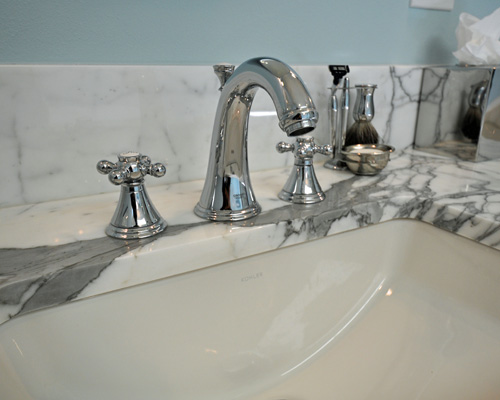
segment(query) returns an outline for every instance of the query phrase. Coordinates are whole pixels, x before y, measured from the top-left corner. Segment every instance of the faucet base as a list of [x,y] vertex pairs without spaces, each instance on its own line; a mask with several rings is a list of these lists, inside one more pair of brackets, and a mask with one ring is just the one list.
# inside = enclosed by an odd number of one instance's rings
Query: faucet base
[[257,215],[261,212],[261,207],[255,202],[253,207],[240,210],[218,210],[208,209],[203,207],[198,203],[194,209],[194,213],[198,216],[202,218],[214,221],[227,222],[232,222],[245,220],[253,217]]
[[167,227],[167,223],[162,219],[153,224],[148,226],[140,227],[127,228],[119,227],[109,224],[106,228],[105,232],[108,236],[120,239],[140,239],[150,237],[157,234],[162,232]]
[[304,194],[293,193],[282,190],[278,195],[281,200],[296,204],[314,204],[322,201],[326,198],[324,192],[320,191],[316,193],[312,193]]

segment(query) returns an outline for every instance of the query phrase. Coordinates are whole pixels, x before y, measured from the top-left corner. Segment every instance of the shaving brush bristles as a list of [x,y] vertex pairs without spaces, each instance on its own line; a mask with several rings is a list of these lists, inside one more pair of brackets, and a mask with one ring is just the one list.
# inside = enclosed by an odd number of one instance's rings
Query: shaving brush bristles
[[472,141],[472,142],[477,143],[480,134],[481,126],[482,113],[480,108],[470,106],[467,111],[462,122],[461,130],[464,136]]
[[359,121],[355,121],[353,125],[347,130],[346,135],[345,142],[345,146],[360,144],[379,144],[379,137],[378,133],[373,125],[369,121],[363,120]]

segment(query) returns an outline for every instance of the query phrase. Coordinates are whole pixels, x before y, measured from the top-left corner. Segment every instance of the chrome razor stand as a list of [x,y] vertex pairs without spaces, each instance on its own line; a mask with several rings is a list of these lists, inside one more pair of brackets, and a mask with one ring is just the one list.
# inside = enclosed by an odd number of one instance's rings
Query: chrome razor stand
[[337,94],[338,86],[332,85],[329,112],[330,110],[330,122],[331,142],[334,149],[333,154],[333,158],[327,161],[324,165],[327,168],[335,170],[346,170],[347,166],[343,159],[341,152],[344,145],[347,129],[348,116],[350,101],[349,88],[349,78],[345,77],[344,76],[341,90],[341,102],[340,119],[339,115]]

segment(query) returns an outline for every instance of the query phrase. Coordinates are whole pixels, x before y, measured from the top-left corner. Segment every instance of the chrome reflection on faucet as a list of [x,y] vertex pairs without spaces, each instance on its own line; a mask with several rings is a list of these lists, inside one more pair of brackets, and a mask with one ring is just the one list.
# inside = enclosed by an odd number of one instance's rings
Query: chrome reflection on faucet
[[222,88],[214,123],[209,163],[204,187],[199,201],[194,210],[195,214],[203,218],[216,221],[236,221],[250,218],[258,214],[261,209],[254,195],[249,176],[247,153],[248,118],[254,97],[259,87],[264,89],[271,97],[277,112],[280,128],[289,136],[296,136],[306,134],[315,128],[319,116],[310,95],[298,74],[286,64],[274,58],[254,58],[245,62],[232,72],[227,66],[213,66],[221,82]]

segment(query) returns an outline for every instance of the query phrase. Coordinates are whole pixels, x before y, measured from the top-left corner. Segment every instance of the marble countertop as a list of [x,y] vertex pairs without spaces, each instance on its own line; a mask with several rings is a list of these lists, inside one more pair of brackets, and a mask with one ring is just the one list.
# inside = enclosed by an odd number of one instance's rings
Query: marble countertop
[[105,237],[104,230],[113,214],[119,192],[113,193],[0,209],[0,323],[29,312],[171,276],[235,259],[397,218],[409,218],[423,221],[500,250],[500,161],[471,163],[408,150],[394,153],[388,167],[379,175],[372,177],[355,176],[349,172],[336,172],[321,167],[325,159],[316,159],[316,175],[327,196],[324,202],[314,205],[292,205],[279,200],[276,195],[288,177],[290,168],[251,173],[254,190],[263,212],[249,221],[230,224],[209,222],[196,217],[192,210],[200,195],[203,181],[195,181],[154,187],[148,190],[155,205],[169,225],[165,232],[153,238],[131,241],[126,241]]

